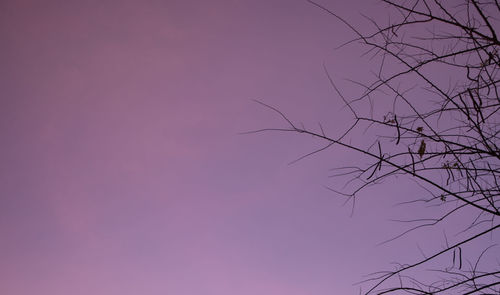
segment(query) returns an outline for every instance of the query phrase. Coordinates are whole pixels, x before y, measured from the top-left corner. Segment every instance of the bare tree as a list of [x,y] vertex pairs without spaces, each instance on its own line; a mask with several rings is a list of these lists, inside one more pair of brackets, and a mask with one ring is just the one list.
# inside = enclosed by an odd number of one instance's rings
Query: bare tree
[[[328,8],[313,1],[309,2],[348,26],[356,37],[342,46],[365,46],[367,55],[377,62],[372,81],[354,82],[362,91],[361,96],[347,97],[334,81],[325,66],[325,71],[330,83],[353,117],[352,124],[337,136],[327,135],[322,126],[312,130],[296,124],[278,109],[258,102],[282,116],[286,124],[285,128],[271,128],[254,131],[283,131],[304,134],[321,140],[325,143],[323,147],[308,154],[304,157],[338,146],[363,155],[368,160],[366,165],[338,168],[337,177],[348,177],[348,186],[341,191],[334,190],[354,202],[361,191],[384,180],[397,176],[406,176],[412,179],[429,194],[424,197],[417,197],[409,203],[413,206],[436,206],[443,209],[430,218],[411,217],[409,228],[402,235],[415,230],[442,224],[456,216],[466,216],[470,219],[468,224],[454,240],[446,244],[443,249],[412,263],[401,263],[392,270],[375,273],[362,284],[365,294],[500,294],[500,270],[499,251],[495,243],[495,232],[499,230],[500,172],[500,42],[498,35],[500,24],[500,4],[498,0],[381,0],[392,9],[391,20],[387,24],[368,18],[373,25],[371,33],[362,32]],[[353,143],[352,139],[361,134],[375,134],[371,142]],[[461,251],[475,243],[481,243],[483,249],[474,253]]]

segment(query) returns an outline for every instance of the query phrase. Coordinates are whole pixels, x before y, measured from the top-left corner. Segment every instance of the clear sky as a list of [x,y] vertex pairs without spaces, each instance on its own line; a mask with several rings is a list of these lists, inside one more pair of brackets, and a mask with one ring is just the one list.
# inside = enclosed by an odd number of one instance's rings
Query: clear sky
[[[388,246],[374,246],[404,227],[389,222],[392,201],[387,195],[406,191],[404,185],[371,190],[366,199],[358,203],[353,218],[341,199],[324,189],[323,185],[342,186],[328,177],[328,168],[347,164],[354,156],[338,150],[288,166],[289,162],[317,147],[317,143],[300,137],[274,133],[241,136],[237,133],[260,128],[283,126],[278,117],[251,100],[258,99],[275,106],[310,125],[321,121],[329,133],[339,134],[350,118],[330,87],[322,67],[324,61],[335,78],[366,73],[366,66],[357,61],[360,53],[352,48],[334,51],[335,47],[353,36],[346,27],[303,0],[216,0],[212,1],[126,0],[73,1],[1,0],[0,11],[0,293],[7,295],[115,295],[337,294],[358,293],[354,284],[366,274],[385,268],[392,259],[406,258],[404,244],[416,249],[413,241],[399,240]],[[376,1],[330,1],[329,8],[362,24],[359,12],[382,15],[383,9]]]

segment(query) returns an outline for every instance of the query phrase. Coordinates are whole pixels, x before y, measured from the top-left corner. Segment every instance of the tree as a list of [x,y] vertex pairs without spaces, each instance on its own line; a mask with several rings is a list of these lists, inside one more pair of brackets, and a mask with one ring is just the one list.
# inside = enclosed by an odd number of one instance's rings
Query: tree
[[[325,146],[309,153],[305,157],[339,146],[360,154],[368,161],[366,165],[337,168],[339,177],[348,177],[348,186],[342,191],[332,190],[347,197],[354,204],[359,192],[382,181],[398,176],[411,178],[429,194],[408,203],[412,206],[436,206],[444,209],[431,218],[413,217],[405,222],[412,224],[402,235],[417,229],[435,226],[459,215],[468,216],[469,222],[459,235],[442,250],[412,263],[401,263],[395,269],[376,273],[363,283],[364,294],[500,294],[500,263],[494,235],[499,229],[500,169],[500,43],[497,33],[500,27],[500,3],[496,0],[469,0],[451,1],[429,0],[383,0],[393,11],[388,25],[370,18],[374,31],[367,33],[362,32],[327,7],[308,1],[349,27],[356,37],[342,46],[365,45],[366,53],[378,63],[372,82],[353,82],[362,89],[362,96],[346,97],[325,68],[325,72],[331,85],[352,115],[353,123],[336,137],[327,135],[321,126],[316,130],[299,126],[278,109],[262,102],[258,102],[278,114],[284,119],[287,127],[262,129],[253,132],[284,131],[311,136],[324,142]],[[489,242],[476,253],[464,253],[463,248],[483,240],[486,236]],[[374,134],[370,143],[352,143],[351,139],[361,134]]]

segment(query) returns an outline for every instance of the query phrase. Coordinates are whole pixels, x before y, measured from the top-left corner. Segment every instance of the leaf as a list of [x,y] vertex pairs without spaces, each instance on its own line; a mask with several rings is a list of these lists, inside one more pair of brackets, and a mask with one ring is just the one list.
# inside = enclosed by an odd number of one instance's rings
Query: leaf
[[425,141],[423,140],[421,140],[421,142],[420,146],[418,150],[418,155],[419,153],[420,158],[422,158],[425,152],[426,146]]

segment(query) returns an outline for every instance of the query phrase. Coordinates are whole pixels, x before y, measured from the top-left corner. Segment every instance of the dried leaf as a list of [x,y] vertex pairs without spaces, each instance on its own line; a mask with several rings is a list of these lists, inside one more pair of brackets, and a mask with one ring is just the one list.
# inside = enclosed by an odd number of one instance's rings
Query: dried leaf
[[419,153],[420,158],[422,158],[425,152],[426,146],[425,141],[423,140],[421,140],[421,142],[420,146],[418,150],[418,155]]

